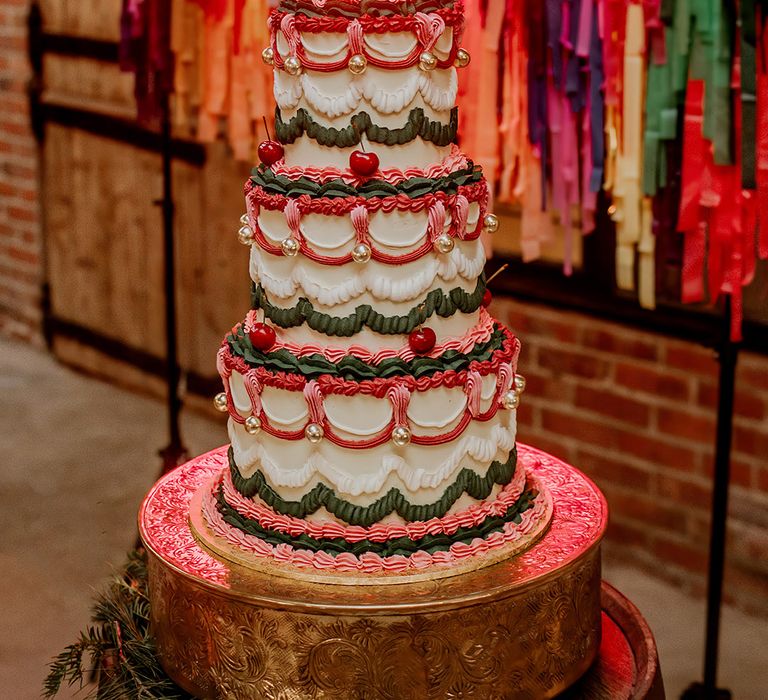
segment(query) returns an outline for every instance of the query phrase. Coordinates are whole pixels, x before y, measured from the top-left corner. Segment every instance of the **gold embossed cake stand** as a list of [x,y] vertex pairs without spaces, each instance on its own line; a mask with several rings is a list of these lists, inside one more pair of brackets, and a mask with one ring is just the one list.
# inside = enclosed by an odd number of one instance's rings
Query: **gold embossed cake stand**
[[228,464],[225,447],[192,460],[160,480],[145,499],[139,516],[141,536],[149,553],[149,583],[153,630],[162,664],[172,679],[199,698],[357,700],[424,700],[428,698],[552,698],[575,682],[590,666],[599,648],[601,623],[599,546],[607,520],[606,503],[597,488],[576,469],[536,449],[518,445],[519,463],[545,485],[555,505],[550,529],[530,549],[492,565],[448,577],[414,581],[403,575],[390,583],[355,586],[313,582],[253,569],[214,555],[193,536],[189,511],[195,494]]

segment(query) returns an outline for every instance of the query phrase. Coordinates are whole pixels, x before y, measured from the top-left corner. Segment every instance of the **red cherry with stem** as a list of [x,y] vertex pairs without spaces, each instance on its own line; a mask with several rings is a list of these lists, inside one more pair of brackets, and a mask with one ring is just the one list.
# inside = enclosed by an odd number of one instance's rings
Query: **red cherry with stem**
[[370,177],[379,169],[379,159],[376,153],[356,150],[350,156],[349,161],[350,167],[353,172],[361,176]]
[[265,116],[263,116],[263,122],[265,131],[267,135],[267,140],[259,144],[258,151],[258,156],[262,163],[270,167],[275,163],[283,158],[284,154],[284,148],[280,143],[271,139],[268,124]]
[[436,341],[436,335],[434,331],[427,327],[421,327],[411,332],[409,336],[409,346],[415,353],[422,354],[428,353],[435,347]]
[[481,303],[482,307],[487,308],[491,304],[493,296],[490,290],[486,289],[484,292]]
[[269,167],[283,158],[284,154],[284,148],[279,142],[268,140],[260,143],[258,147],[258,155],[261,162]]
[[253,326],[248,332],[249,338],[253,347],[258,350],[264,352],[270,349],[276,343],[276,334],[274,329],[265,323],[257,322]]

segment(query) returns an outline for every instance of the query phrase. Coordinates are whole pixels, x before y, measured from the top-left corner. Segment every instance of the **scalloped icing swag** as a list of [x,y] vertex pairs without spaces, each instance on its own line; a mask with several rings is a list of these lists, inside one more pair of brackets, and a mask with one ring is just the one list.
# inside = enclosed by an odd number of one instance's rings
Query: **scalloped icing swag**
[[457,193],[459,187],[476,183],[483,179],[481,168],[468,159],[468,166],[439,178],[414,177],[395,184],[389,183],[383,180],[370,179],[356,187],[348,184],[339,178],[323,183],[319,183],[303,176],[293,180],[285,176],[278,175],[262,164],[252,170],[251,182],[265,192],[295,198],[307,195],[316,198],[332,198],[361,197],[366,199],[402,195],[414,199],[431,194],[442,193],[449,196]]
[[386,494],[367,506],[356,505],[338,497],[331,488],[322,482],[318,483],[298,501],[286,501],[268,484],[262,472],[257,471],[247,479],[241,475],[234,458],[231,445],[228,454],[232,483],[235,489],[246,498],[257,496],[275,512],[299,518],[305,518],[323,507],[331,514],[350,525],[369,527],[394,512],[408,522],[418,522],[443,517],[459,498],[465,493],[477,500],[488,498],[494,486],[508,484],[514,476],[517,463],[517,449],[513,448],[506,462],[493,461],[483,477],[468,468],[462,469],[453,483],[446,488],[440,499],[430,504],[414,505],[408,501],[399,489],[393,487]]
[[493,333],[487,341],[477,344],[470,352],[464,353],[457,350],[448,350],[437,358],[417,356],[410,362],[397,357],[384,360],[376,365],[369,364],[352,355],[347,355],[337,364],[318,354],[298,358],[286,349],[265,353],[255,350],[242,324],[226,338],[231,354],[241,357],[252,367],[262,367],[274,372],[284,372],[303,376],[310,380],[326,375],[357,381],[361,381],[398,376],[411,376],[417,379],[443,371],[462,371],[472,363],[489,361],[495,352],[503,348],[507,333],[500,325],[495,325]]
[[532,507],[538,492],[532,489],[525,490],[519,498],[503,515],[487,517],[482,523],[473,527],[460,527],[452,535],[442,534],[426,535],[417,541],[407,537],[398,537],[384,542],[363,540],[354,543],[341,538],[316,539],[304,533],[296,537],[278,530],[264,528],[260,523],[241,514],[225,500],[221,485],[216,495],[217,507],[225,522],[238,529],[261,539],[274,546],[286,543],[296,549],[305,549],[315,552],[322,551],[332,555],[348,552],[358,556],[365,553],[374,553],[382,557],[397,555],[409,556],[417,551],[425,551],[431,554],[449,549],[455,543],[470,544],[476,538],[485,539],[488,535],[501,530],[509,522],[518,524],[522,521],[521,515]]
[[312,329],[329,336],[350,337],[358,333],[365,327],[375,332],[385,335],[407,334],[422,324],[434,314],[444,318],[452,316],[457,312],[471,313],[480,308],[486,287],[484,273],[479,278],[474,291],[468,292],[458,286],[447,293],[440,289],[434,289],[428,293],[423,302],[413,308],[406,316],[384,316],[368,304],[357,306],[354,312],[345,317],[336,317],[315,310],[313,304],[306,297],[301,297],[294,307],[282,309],[268,302],[266,293],[261,285],[252,285],[251,301],[253,310],[261,309],[269,320],[281,328],[297,327],[305,323]]
[[369,114],[363,111],[351,117],[349,126],[341,129],[325,126],[315,121],[309,112],[303,107],[298,109],[295,115],[285,123],[282,118],[281,111],[278,106],[275,111],[275,127],[278,140],[284,144],[292,144],[303,134],[323,146],[342,148],[351,147],[360,143],[364,133],[368,141],[389,146],[402,145],[410,142],[419,137],[440,147],[455,143],[458,126],[458,108],[454,107],[451,111],[449,124],[428,119],[422,107],[416,107],[411,110],[403,127],[397,128],[382,127],[374,124]]

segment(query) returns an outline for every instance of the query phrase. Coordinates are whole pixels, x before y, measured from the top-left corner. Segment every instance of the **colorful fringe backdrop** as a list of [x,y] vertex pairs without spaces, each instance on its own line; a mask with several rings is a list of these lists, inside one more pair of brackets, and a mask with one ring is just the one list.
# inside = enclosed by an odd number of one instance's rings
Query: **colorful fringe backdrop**
[[[462,44],[473,56],[469,67],[461,71],[461,144],[497,183],[496,200],[521,207],[523,259],[534,260],[559,226],[565,237],[564,273],[570,274],[574,236],[592,232],[598,205],[605,206],[616,227],[616,270],[618,287],[637,291],[641,305],[653,308],[657,291],[679,294],[684,302],[714,301],[722,294],[732,295],[732,339],[741,338],[742,288],[753,279],[757,257],[768,259],[768,40],[762,26],[768,15],[768,0],[661,0],[466,0],[467,26]],[[140,118],[156,117],[162,85],[173,85],[175,125],[205,142],[217,139],[224,128],[237,159],[253,161],[263,115],[272,115],[271,68],[261,63],[261,50],[267,43],[268,0],[124,0],[124,64],[136,72]],[[498,122],[498,129],[488,129],[489,119]]]

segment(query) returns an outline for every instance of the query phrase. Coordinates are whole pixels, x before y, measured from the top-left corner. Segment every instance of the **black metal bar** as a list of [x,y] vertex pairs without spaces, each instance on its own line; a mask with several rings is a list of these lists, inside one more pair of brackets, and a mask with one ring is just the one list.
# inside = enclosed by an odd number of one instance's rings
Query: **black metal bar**
[[716,698],[722,592],[724,572],[728,501],[730,477],[730,458],[733,430],[733,413],[736,369],[739,347],[730,339],[731,313],[731,297],[726,295],[723,323],[723,337],[719,357],[720,368],[719,379],[719,392],[712,504],[706,626],[706,638],[704,662],[704,692],[706,698]]
[[[162,153],[164,147],[162,134],[143,127],[134,120],[67,105],[43,102],[40,106],[41,119],[46,122],[51,122],[77,129],[155,153]],[[171,147],[173,158],[201,168],[206,163],[206,150],[204,145],[191,141],[180,139],[171,139]]]
[[181,370],[178,357],[174,223],[175,207],[173,196],[172,168],[173,160],[173,145],[170,109],[170,97],[166,94],[163,99],[162,109],[161,130],[163,189],[163,197],[159,203],[162,209],[164,253],[164,275],[166,342],[166,371],[169,443],[161,452],[163,459],[163,473],[166,473],[181,463],[186,456],[186,450],[183,446],[180,425],[180,417],[182,406],[180,391]]
[[[133,346],[75,322],[51,314],[49,318],[49,328],[53,338],[62,337],[73,340],[80,344],[94,349],[113,359],[136,368],[154,377],[165,379],[166,363],[164,358]],[[204,397],[209,397],[221,389],[221,379],[217,376],[206,376],[193,372],[186,372],[186,385],[189,392]]]
[[703,683],[694,683],[682,695],[682,700],[729,700],[731,696],[729,690],[717,688],[720,629],[727,529],[728,501],[730,478],[730,459],[733,431],[733,412],[737,363],[740,346],[731,340],[731,297],[726,295],[722,323],[722,331],[718,356],[720,366],[719,377],[719,389],[710,533],[710,545],[708,571],[705,648],[703,664]]
[[40,36],[42,52],[73,57],[88,58],[107,63],[117,63],[119,59],[119,43],[114,41],[97,39],[79,36],[46,32],[42,32]]

